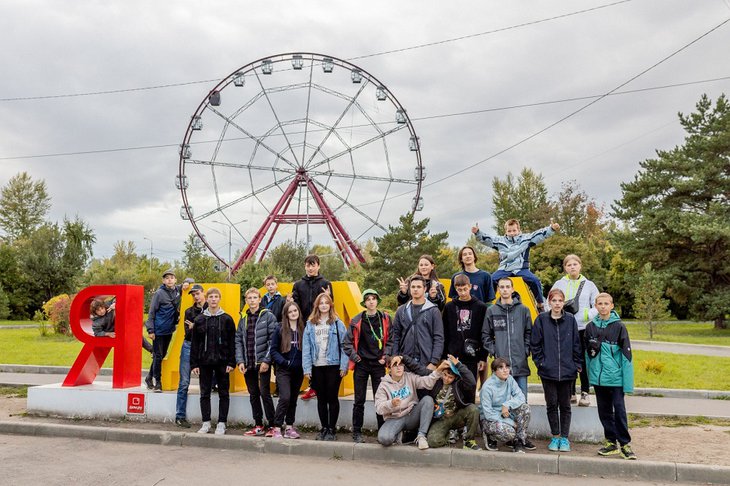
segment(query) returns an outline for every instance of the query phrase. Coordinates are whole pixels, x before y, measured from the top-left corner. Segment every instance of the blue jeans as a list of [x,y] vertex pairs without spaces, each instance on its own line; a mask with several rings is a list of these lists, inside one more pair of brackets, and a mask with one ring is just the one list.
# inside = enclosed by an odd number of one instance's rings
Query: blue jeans
[[176,419],[186,419],[186,410],[191,371],[190,364],[190,358],[191,342],[188,341],[184,341],[181,349],[179,371],[179,382],[177,394],[176,411]]
[[527,376],[523,376],[517,377],[513,376],[514,379],[523,393],[523,394],[527,403],[528,387],[528,378]]

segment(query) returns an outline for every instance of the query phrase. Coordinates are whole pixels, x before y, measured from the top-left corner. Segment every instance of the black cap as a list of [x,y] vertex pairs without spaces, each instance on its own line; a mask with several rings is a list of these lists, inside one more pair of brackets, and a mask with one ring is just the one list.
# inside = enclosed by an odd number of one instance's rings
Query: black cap
[[193,292],[198,291],[204,291],[204,290],[203,286],[199,284],[196,284],[192,286],[188,293],[189,294],[191,295]]

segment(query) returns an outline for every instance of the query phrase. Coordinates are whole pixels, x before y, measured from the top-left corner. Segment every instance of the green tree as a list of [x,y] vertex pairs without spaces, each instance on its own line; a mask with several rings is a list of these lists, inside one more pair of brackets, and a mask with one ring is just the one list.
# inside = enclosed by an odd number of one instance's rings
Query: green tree
[[4,229],[11,241],[21,237],[28,237],[32,231],[38,228],[42,223],[51,206],[44,180],[34,181],[28,173],[22,172],[12,177],[0,191],[0,226]]
[[280,281],[296,281],[304,275],[304,260],[307,255],[307,248],[304,242],[297,243],[288,239],[268,252],[266,260],[269,260],[276,269],[281,273],[276,274]]
[[193,232],[188,237],[184,244],[182,263],[185,275],[193,278],[199,282],[221,282],[226,280],[228,271],[222,272],[215,271],[215,266],[217,259],[206,253],[205,248]]
[[605,238],[605,223],[603,222],[604,208],[600,206],[583,191],[575,180],[563,182],[560,192],[552,203],[554,210],[553,217],[561,226],[560,233],[567,236],[587,238]]
[[512,218],[519,220],[523,232],[534,231],[550,224],[552,208],[548,201],[548,195],[543,176],[525,167],[520,173],[516,181],[510,171],[504,180],[495,177],[492,182],[493,195],[492,199],[495,222],[494,230],[499,234],[503,234],[505,221]]
[[651,263],[646,263],[639,278],[639,283],[635,292],[634,311],[637,318],[644,322],[649,332],[649,338],[653,339],[660,321],[664,320],[670,317],[668,310],[669,301],[663,297],[665,285],[660,274],[653,270]]
[[389,226],[388,230],[383,236],[374,238],[377,248],[371,251],[372,261],[364,265],[367,274],[364,280],[365,286],[376,289],[384,300],[384,307],[395,308],[395,299],[398,289],[398,278],[412,275],[416,270],[419,257],[423,254],[431,254],[436,262],[436,272],[443,277],[448,277],[455,268],[455,262],[447,244],[448,232],[432,234],[428,231],[429,218],[415,221],[413,214],[401,215],[398,226]]
[[657,151],[657,157],[640,162],[641,169],[632,182],[621,183],[622,197],[612,206],[614,215],[627,224],[629,231],[620,244],[628,257],[636,261],[651,263],[653,268],[665,275],[668,283],[667,295],[674,300],[687,305],[693,317],[714,320],[716,328],[726,328],[726,315],[730,305],[730,105],[724,94],[714,103],[704,94],[696,105],[697,111],[689,115],[679,114],[679,120],[686,133],[683,145],[668,151]]
[[9,298],[0,284],[0,319],[6,319],[10,316]]

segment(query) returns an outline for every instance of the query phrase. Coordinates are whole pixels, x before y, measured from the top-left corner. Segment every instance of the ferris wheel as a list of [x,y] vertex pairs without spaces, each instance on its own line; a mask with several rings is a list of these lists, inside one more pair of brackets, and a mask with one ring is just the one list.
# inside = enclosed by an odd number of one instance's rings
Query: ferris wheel
[[[256,258],[262,261],[275,239],[309,243],[331,238],[346,266],[365,261],[357,242],[375,231],[382,231],[401,214],[422,209],[421,185],[426,175],[422,162],[419,139],[405,109],[385,85],[358,66],[332,56],[301,52],[275,55],[254,61],[232,72],[207,93],[192,116],[180,147],[179,168],[175,183],[182,196],[181,217],[190,221],[201,242],[231,271],[237,270],[245,261]],[[397,195],[414,194],[405,207]]]

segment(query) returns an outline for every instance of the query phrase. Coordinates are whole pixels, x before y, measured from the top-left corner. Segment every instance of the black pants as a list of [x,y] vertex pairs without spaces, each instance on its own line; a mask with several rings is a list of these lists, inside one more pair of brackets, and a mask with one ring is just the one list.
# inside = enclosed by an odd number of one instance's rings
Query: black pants
[[570,428],[572,414],[570,401],[572,393],[571,386],[575,383],[571,380],[558,381],[541,378],[543,387],[546,404],[547,415],[552,435],[557,436],[568,437]]
[[[581,393],[589,393],[590,389],[590,385],[588,377],[588,373],[586,364],[585,359],[585,343],[584,341],[585,329],[579,331],[579,338],[581,346],[581,358],[582,368],[579,374],[581,386],[580,389]],[[573,380],[573,385],[571,389],[571,394],[575,393],[575,388],[576,380]]]
[[[370,378],[372,386],[373,394],[375,394],[380,384],[381,380],[385,375],[385,366],[375,361],[367,361],[363,360],[355,364],[353,377],[354,387],[354,399],[352,421],[353,433],[357,433],[361,432],[364,418],[364,407],[366,400],[368,378]],[[383,425],[383,416],[376,414],[378,429]]]
[[211,393],[213,376],[215,376],[218,384],[219,410],[218,417],[218,422],[226,423],[230,404],[229,394],[229,375],[226,371],[226,364],[221,365],[201,365],[199,369],[200,401],[201,415],[204,422],[211,420]]
[[312,386],[317,394],[317,408],[322,428],[327,428],[335,431],[340,409],[338,394],[341,381],[340,371],[338,365],[330,365],[326,366],[312,366]]
[[624,397],[624,393],[622,387],[610,387],[594,385],[598,414],[603,427],[606,440],[614,442],[618,441],[621,446],[628,444],[632,441],[629,432]]
[[269,426],[273,426],[275,418],[275,414],[272,396],[271,398],[270,387],[271,367],[266,373],[259,373],[259,365],[246,369],[244,376],[249,395],[253,417],[256,426],[263,426],[263,420],[264,412]]
[[295,420],[296,411],[298,396],[303,380],[303,368],[285,369],[279,366],[276,371],[276,379],[279,390],[279,396],[274,418],[273,425],[281,428],[285,421],[287,425],[293,425]]
[[167,353],[172,337],[172,335],[155,335],[153,342],[153,360],[152,367],[153,377],[157,384],[161,383],[161,372],[162,362]]

